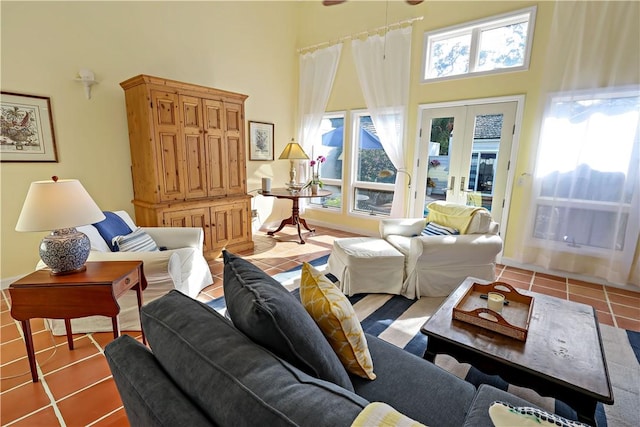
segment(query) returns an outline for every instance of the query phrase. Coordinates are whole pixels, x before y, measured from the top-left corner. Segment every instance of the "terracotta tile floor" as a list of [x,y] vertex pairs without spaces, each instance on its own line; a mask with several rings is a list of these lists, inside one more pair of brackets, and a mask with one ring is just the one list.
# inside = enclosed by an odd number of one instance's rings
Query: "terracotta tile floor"
[[[31,320],[40,378],[37,384],[31,382],[24,344],[18,324],[10,317],[10,304],[8,292],[2,291],[0,303],[1,337],[0,356],[0,426],[129,426],[116,388],[103,355],[103,349],[113,339],[111,333],[75,334],[74,339],[75,351],[68,350],[65,337],[52,337],[44,327],[42,319]],[[640,293],[627,291],[499,265],[496,271],[499,279],[520,288],[592,305],[597,309],[600,323],[640,331]],[[330,253],[334,238],[353,235],[335,230],[318,228],[314,236],[305,236],[308,244],[300,245],[295,242],[294,228],[287,227],[274,239],[259,233],[255,236],[255,249],[250,253],[240,253],[272,275],[285,271],[302,263]],[[207,301],[222,295],[222,262],[216,259],[210,265],[214,278],[214,283],[202,291],[197,299]],[[125,332],[140,340],[140,332]]]

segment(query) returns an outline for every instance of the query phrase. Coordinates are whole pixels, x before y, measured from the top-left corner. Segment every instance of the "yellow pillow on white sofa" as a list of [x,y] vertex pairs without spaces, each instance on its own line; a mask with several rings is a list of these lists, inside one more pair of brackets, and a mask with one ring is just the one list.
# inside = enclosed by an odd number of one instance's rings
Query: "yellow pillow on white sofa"
[[345,295],[323,274],[307,263],[303,263],[300,287],[300,296],[302,304],[321,330],[347,371],[358,376],[372,380],[376,378],[373,368],[373,364],[364,332],[351,304]]

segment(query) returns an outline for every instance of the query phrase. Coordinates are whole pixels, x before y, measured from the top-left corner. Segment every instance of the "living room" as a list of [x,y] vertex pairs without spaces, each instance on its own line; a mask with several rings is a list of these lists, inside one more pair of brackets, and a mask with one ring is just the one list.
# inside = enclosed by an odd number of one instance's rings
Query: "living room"
[[[321,1],[183,2],[2,2],[2,91],[50,97],[58,162],[44,163],[3,163],[0,168],[1,202],[1,234],[0,269],[3,290],[18,277],[31,272],[38,261],[37,248],[43,233],[21,233],[14,230],[30,183],[55,176],[79,179],[101,209],[132,211],[133,190],[124,93],[119,83],[140,73],[247,94],[245,120],[274,123],[274,160],[266,162],[247,161],[247,189],[259,190],[262,177],[270,177],[277,187],[289,180],[289,161],[276,159],[289,140],[298,134],[298,49],[419,17],[424,19],[413,22],[410,92],[408,111],[406,164],[411,166],[418,151],[416,141],[421,118],[420,105],[524,95],[524,101],[519,107],[518,150],[512,166],[513,185],[503,222],[509,226],[503,231],[504,249],[502,262],[518,259],[519,242],[529,240],[530,228],[524,217],[530,208],[532,173],[546,92],[540,89],[548,78],[547,51],[551,45],[562,46],[562,40],[549,40],[556,3],[523,1],[481,2],[425,2],[413,7],[402,1],[350,1],[333,7],[323,6]],[[529,70],[422,84],[419,78],[425,32],[525,9],[536,5],[536,20]],[[326,112],[357,111],[366,107],[348,44],[346,42]],[[608,83],[614,87],[639,84],[638,25],[619,35],[617,25],[609,23],[612,43],[606,53],[625,52],[623,62],[615,62],[619,76]],[[376,235],[380,217],[351,212],[346,203],[340,210],[308,209],[304,216],[312,223],[362,235]],[[97,83],[91,87],[90,100],[76,78],[80,69],[93,69]],[[616,286],[636,290],[640,281],[636,249],[629,278]],[[616,2],[611,7],[637,18],[639,6],[633,2]],[[267,200],[255,207],[264,219],[273,212]],[[596,283],[607,282],[604,278],[575,273]],[[637,234],[629,240],[637,246]]]

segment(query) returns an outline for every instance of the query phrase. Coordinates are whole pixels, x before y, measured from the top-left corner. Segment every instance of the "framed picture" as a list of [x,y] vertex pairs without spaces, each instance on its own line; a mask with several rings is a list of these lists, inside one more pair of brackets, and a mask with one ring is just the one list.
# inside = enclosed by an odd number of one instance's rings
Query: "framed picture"
[[1,116],[0,139],[0,161],[5,162],[57,162],[57,157],[50,98],[45,97],[12,93],[2,91],[0,95],[0,112]]
[[274,124],[261,122],[249,121],[249,160],[258,161],[269,161],[274,160]]

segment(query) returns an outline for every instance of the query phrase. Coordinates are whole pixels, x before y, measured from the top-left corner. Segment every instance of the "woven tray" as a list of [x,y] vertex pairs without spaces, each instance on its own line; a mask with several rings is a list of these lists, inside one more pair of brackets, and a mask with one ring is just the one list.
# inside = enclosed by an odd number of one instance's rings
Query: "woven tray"
[[[488,284],[474,283],[453,308],[453,318],[465,322],[514,338],[521,341],[526,341],[533,306],[534,298],[517,292],[511,285],[503,282],[495,282]],[[489,291],[503,294],[508,302],[504,306],[501,314],[487,308],[487,300],[482,298],[481,295],[487,295]]]

